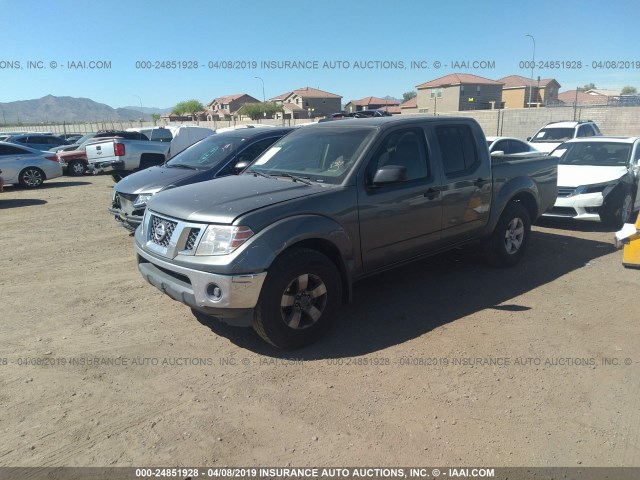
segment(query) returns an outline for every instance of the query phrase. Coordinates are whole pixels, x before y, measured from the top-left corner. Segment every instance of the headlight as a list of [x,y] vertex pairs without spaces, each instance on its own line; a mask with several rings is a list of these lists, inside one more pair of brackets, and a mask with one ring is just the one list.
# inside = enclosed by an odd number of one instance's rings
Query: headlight
[[583,185],[576,188],[575,193],[578,194],[599,193],[602,192],[605,197],[611,190],[617,186],[617,182],[609,183],[594,184],[588,185]]
[[145,207],[150,198],[155,194],[153,193],[148,193],[144,194],[141,194],[136,197],[133,203],[133,208],[138,208]]
[[223,226],[209,225],[206,230],[200,241],[196,251],[196,255],[225,255],[232,252],[252,236],[253,232],[250,228],[242,226]]

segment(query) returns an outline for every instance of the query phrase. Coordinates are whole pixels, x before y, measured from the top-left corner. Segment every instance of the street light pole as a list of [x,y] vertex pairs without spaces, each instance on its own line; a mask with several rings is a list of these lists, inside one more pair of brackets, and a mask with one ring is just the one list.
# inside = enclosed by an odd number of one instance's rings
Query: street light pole
[[263,102],[264,103],[266,103],[265,90],[264,85],[264,81],[261,77],[255,76],[254,77],[255,79],[259,79],[262,83]]
[[138,95],[134,94],[132,95],[138,97],[140,104],[140,112],[141,116],[140,119],[141,125],[142,127],[142,122],[144,117],[141,97]]
[[524,35],[532,39],[533,43],[533,53],[531,71],[529,94],[528,108],[531,108],[531,104],[532,88],[534,72],[535,60],[535,40],[533,36],[529,34]]

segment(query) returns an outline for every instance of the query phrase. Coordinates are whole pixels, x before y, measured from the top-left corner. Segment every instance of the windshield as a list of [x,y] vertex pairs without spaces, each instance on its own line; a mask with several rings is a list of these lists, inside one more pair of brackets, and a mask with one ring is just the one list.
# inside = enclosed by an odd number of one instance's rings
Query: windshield
[[371,128],[318,128],[312,127],[298,130],[281,139],[262,155],[246,173],[250,174],[254,171],[262,174],[275,175],[289,174],[308,179],[312,181],[336,184],[340,183],[352,167],[367,141],[376,131]]
[[208,169],[218,165],[227,159],[236,152],[238,148],[246,139],[240,136],[231,136],[223,134],[215,134],[200,141],[181,152],[167,162],[166,166],[173,167],[188,167],[196,169]]
[[95,133],[91,133],[83,136],[73,142],[75,144],[79,144],[88,143],[88,140],[92,139],[96,134]]
[[623,143],[587,142],[581,142],[579,143],[569,143],[562,145],[555,150],[553,154],[560,157],[559,162],[560,165],[578,165],[601,166],[627,166],[629,161],[632,145]]
[[537,133],[535,137],[531,139],[531,142],[559,142],[568,140],[573,138],[574,132],[574,128],[543,128]]

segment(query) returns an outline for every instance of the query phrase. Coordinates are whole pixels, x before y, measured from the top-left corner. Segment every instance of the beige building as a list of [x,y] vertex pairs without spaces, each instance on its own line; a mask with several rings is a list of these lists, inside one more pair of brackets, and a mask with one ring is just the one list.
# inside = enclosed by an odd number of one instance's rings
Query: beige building
[[304,87],[292,91],[286,92],[268,100],[283,106],[285,118],[312,118],[323,117],[341,111],[341,103],[342,97],[338,95],[309,87]]
[[261,103],[257,99],[245,93],[242,94],[228,95],[216,98],[207,105],[206,119],[210,121],[215,120],[230,120],[239,117],[238,112],[243,105],[247,103]]
[[[516,75],[511,75],[500,79],[497,81],[503,83],[502,99],[504,103],[504,108],[522,108],[555,105],[559,103],[558,97],[560,85],[554,78],[542,79],[532,79]],[[531,105],[529,105],[529,98],[531,98]]]
[[396,100],[390,99],[385,99],[377,97],[370,96],[362,99],[357,100],[353,100],[346,104],[345,109],[346,112],[351,113],[360,111],[364,110],[368,110],[385,109],[385,107],[399,107],[400,103]]
[[404,102],[399,106],[401,114],[413,114],[418,113],[417,100],[417,96]]
[[490,109],[501,108],[502,102],[502,83],[475,75],[454,73],[430,81],[416,86],[417,92],[417,105],[418,113],[431,113]]

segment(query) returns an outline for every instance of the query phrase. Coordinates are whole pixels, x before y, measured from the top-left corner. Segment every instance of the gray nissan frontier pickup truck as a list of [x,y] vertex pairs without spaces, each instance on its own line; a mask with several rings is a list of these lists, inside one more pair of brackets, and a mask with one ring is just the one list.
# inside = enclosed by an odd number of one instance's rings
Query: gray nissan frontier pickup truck
[[557,194],[557,158],[545,156],[515,157],[490,155],[484,135],[475,119],[453,117],[400,116],[321,123],[296,130],[275,143],[242,174],[172,189],[152,196],[135,238],[138,268],[147,281],[177,301],[231,325],[250,326],[269,343],[280,348],[299,348],[316,341],[328,330],[341,304],[351,300],[353,282],[387,269],[472,242],[479,242],[491,264],[511,267],[521,259],[528,244],[532,222],[554,205]]

